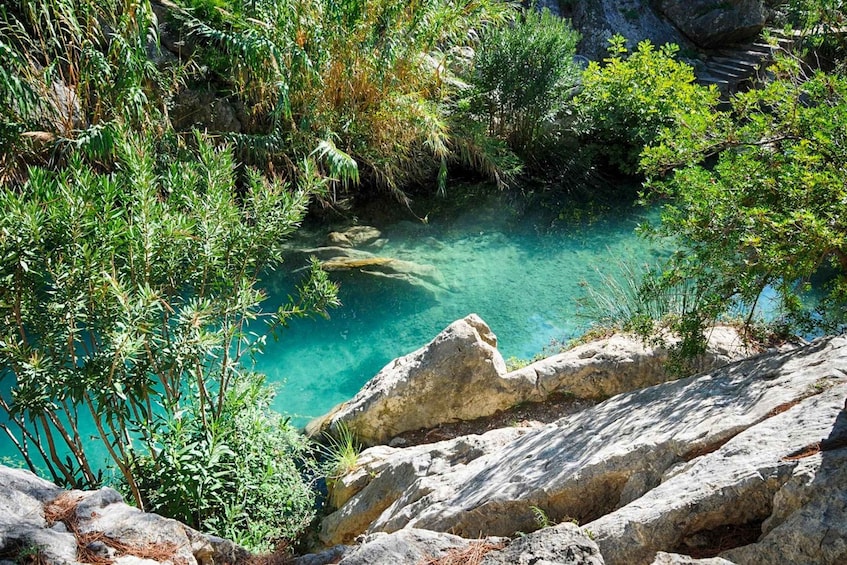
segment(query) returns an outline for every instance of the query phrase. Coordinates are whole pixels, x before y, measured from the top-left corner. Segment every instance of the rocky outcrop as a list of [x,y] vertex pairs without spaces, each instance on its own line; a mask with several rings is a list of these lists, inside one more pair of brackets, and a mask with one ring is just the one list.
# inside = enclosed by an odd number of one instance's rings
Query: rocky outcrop
[[331,431],[343,424],[353,431],[360,440],[369,445],[384,443],[401,432],[422,428],[433,427],[446,420],[457,419],[472,419],[487,415],[509,403],[512,396],[506,388],[497,386],[501,376],[506,373],[505,363],[496,348],[496,338],[487,325],[475,314],[452,323],[432,341],[419,350],[391,362],[366,384],[354,398],[338,407],[325,417],[308,425],[307,430],[314,434],[327,428]]
[[[565,394],[584,399],[604,399],[619,393],[643,388],[666,381],[673,376],[667,367],[669,348],[678,343],[678,339],[666,335],[661,344],[649,345],[636,336],[618,333],[606,338],[595,340],[544,359],[508,374],[504,377],[511,381],[531,383],[532,389],[525,392],[526,396],[516,399],[514,403],[528,401],[542,401],[554,394]],[[692,363],[691,372],[704,372],[748,356],[752,353],[752,348],[746,345],[736,330],[728,326],[717,326],[708,331],[706,352]]]
[[426,530],[412,529],[401,530],[390,534],[378,533],[365,537],[357,547],[338,546],[319,554],[305,556],[295,560],[294,565],[326,565],[332,563],[343,565],[367,565],[438,564],[478,563],[482,565],[504,565],[527,564],[552,565],[604,565],[598,547],[576,525],[568,523],[552,528],[548,528],[511,540],[507,538],[490,538],[469,540],[458,536]]
[[[726,49],[736,45],[753,41],[761,31],[767,20],[768,13],[761,0],[696,0],[692,2],[677,0],[658,0],[651,2],[643,2],[639,0],[581,0],[572,4],[571,13],[574,25],[583,36],[578,52],[594,60],[601,60],[607,56],[608,40],[612,35],[619,34],[626,38],[629,49],[634,49],[642,40],[650,40],[655,46],[674,42],[691,58],[689,62],[694,65],[699,77],[702,70],[696,52],[710,52],[715,49]],[[719,82],[713,82],[723,89],[726,85]]]
[[757,36],[764,27],[766,19],[765,9],[762,0],[658,0],[657,5],[660,12],[671,21],[678,30],[698,46],[704,48],[720,47],[749,40]]
[[583,37],[578,48],[580,53],[591,59],[600,60],[608,56],[609,38],[616,34],[624,36],[628,41],[629,47],[634,49],[640,41],[649,40],[656,45],[675,43],[686,49],[693,44],[665,18],[652,9],[649,3],[638,0],[581,0],[574,3],[572,17],[574,25]]
[[[468,536],[507,536],[536,529],[535,506],[555,522],[576,518],[593,535],[607,564],[650,564],[659,552],[691,553],[713,542],[724,527],[753,531],[752,537],[734,537],[743,548],[722,548],[722,557],[738,563],[804,562],[839,563],[846,557],[845,481],[847,434],[844,399],[847,394],[847,336],[819,340],[792,352],[771,352],[715,371],[616,396],[583,411],[541,428],[497,430],[486,434],[402,449],[381,446],[364,452],[353,481],[341,480],[348,489],[340,509],[326,518],[320,536],[325,543],[349,542],[360,534],[422,528]],[[367,516],[367,524],[356,522],[355,515]]]
[[[415,352],[392,361],[367,383],[355,397],[309,425],[306,429],[312,436],[345,424],[366,446],[384,443],[401,433],[460,420],[470,420],[491,415],[524,402],[541,402],[554,395],[569,395],[575,398],[598,400],[623,392],[656,384],[670,378],[665,368],[668,356],[667,348],[646,346],[639,338],[619,334],[580,346],[509,373],[499,352],[494,334],[478,316],[473,314],[448,326],[431,342]],[[711,332],[708,353],[698,361],[700,369],[712,368],[742,357],[749,352],[735,330],[728,327],[718,327]]]
[[74,565],[93,562],[132,565],[159,563],[172,563],[209,565],[242,561],[248,556],[247,552],[228,541],[200,533],[173,520],[142,512],[125,504],[117,492],[109,488],[92,491],[66,491],[26,471],[0,466],[0,549],[0,561],[21,559],[24,553],[33,556],[33,563],[48,563],[56,565]]

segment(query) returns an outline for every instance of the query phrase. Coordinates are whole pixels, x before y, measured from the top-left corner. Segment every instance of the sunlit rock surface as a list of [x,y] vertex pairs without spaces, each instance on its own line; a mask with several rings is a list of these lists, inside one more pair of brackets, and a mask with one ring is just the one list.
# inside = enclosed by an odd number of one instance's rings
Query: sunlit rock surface
[[847,385],[847,336],[822,339],[793,351],[775,351],[704,374],[620,394],[582,412],[537,429],[509,429],[403,449],[379,447],[364,452],[339,509],[324,520],[321,536],[325,544],[350,543],[358,534],[421,528],[470,536],[508,536],[537,529],[536,506],[554,522],[576,519],[595,539],[607,564],[651,564],[658,551],[681,553],[709,542],[711,534],[725,527],[751,527],[754,535],[738,549],[725,548],[722,557],[737,563],[807,562],[842,563],[845,555],[844,475],[847,439],[844,410]]

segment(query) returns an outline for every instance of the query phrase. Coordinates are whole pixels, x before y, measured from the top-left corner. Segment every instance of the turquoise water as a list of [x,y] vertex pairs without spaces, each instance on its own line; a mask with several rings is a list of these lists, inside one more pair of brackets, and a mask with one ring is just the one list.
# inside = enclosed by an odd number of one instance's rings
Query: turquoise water
[[[405,284],[360,274],[334,272],[330,276],[340,283],[343,307],[330,311],[330,319],[298,321],[282,333],[280,341],[268,345],[256,367],[281,387],[274,408],[290,415],[299,426],[355,395],[357,391],[389,361],[423,346],[451,322],[473,312],[481,316],[498,336],[499,348],[504,357],[532,358],[553,341],[566,341],[582,334],[590,323],[579,303],[586,297],[585,285],[601,286],[603,276],[616,276],[622,264],[655,262],[658,251],[633,233],[636,225],[644,219],[644,208],[624,207],[611,210],[586,223],[552,222],[548,213],[504,213],[504,204],[496,199],[487,206],[478,205],[469,214],[430,215],[427,223],[406,220],[377,226],[383,232],[384,246],[376,250],[365,247],[378,255],[433,266],[443,275],[445,289],[434,294],[413,290]],[[291,289],[293,281],[281,275],[267,281],[270,289]],[[295,270],[304,260],[291,259],[283,271]],[[301,244],[307,247],[320,243],[310,240]]]
[[[257,369],[266,373],[272,383],[280,385],[274,408],[291,416],[294,424],[301,425],[351,397],[389,361],[423,346],[453,321],[474,312],[481,316],[497,335],[503,357],[531,358],[554,340],[563,341],[579,336],[590,323],[578,302],[586,296],[585,285],[600,286],[603,276],[615,275],[622,264],[653,262],[658,252],[632,232],[647,212],[639,207],[620,207],[595,216],[590,222],[563,222],[547,211],[516,212],[499,196],[486,204],[475,201],[463,214],[446,205],[432,207],[425,223],[406,213],[405,219],[379,220],[360,218],[361,222],[377,226],[383,232],[381,248],[364,248],[380,256],[410,261],[437,269],[442,281],[436,292],[418,290],[405,283],[361,274],[334,272],[330,276],[339,282],[342,307],[332,310],[328,319],[295,320],[277,342],[269,338],[265,353],[257,358]],[[264,309],[275,309],[285,296],[292,293],[304,257],[292,256],[285,265],[262,282],[272,295]],[[298,245],[313,248],[326,236],[326,227],[310,235],[307,228],[300,231]],[[0,456],[20,457],[5,434],[0,434]]]

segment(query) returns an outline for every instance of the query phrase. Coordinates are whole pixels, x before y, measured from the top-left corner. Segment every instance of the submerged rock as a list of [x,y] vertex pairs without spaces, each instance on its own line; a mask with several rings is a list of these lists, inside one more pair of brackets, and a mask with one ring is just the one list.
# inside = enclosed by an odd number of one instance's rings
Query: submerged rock
[[445,290],[449,290],[449,286],[443,275],[436,267],[389,257],[379,256],[369,252],[351,247],[335,246],[302,249],[298,251],[303,255],[316,257],[321,263],[324,270],[332,272],[346,272],[357,273],[385,280],[401,282],[408,286],[422,290],[434,297]]
[[353,226],[342,231],[330,232],[327,237],[327,241],[330,246],[355,247],[371,244],[378,240],[382,237],[382,233],[377,228],[370,226]]
[[508,429],[400,450],[381,446],[362,453],[355,481],[341,480],[347,489],[343,505],[324,520],[320,539],[329,544],[352,541],[359,534],[422,528],[468,536],[508,536],[537,528],[534,507],[541,509],[553,522],[576,518],[595,538],[607,564],[651,564],[658,551],[683,553],[725,526],[761,526],[761,536],[740,543],[753,544],[724,553],[729,560],[740,563],[807,562],[840,563],[847,554],[845,483],[847,432],[844,404],[847,386],[847,336],[820,340],[791,352],[771,352],[712,372],[619,395],[555,423],[536,429]]

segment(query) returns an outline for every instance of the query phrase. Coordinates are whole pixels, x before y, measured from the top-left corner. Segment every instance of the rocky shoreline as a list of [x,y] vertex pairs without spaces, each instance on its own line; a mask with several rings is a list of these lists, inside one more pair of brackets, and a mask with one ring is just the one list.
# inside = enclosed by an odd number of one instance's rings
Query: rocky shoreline
[[[674,381],[662,368],[668,351],[619,334],[589,343],[515,371],[507,372],[493,335],[482,320],[472,315],[454,323],[423,348],[389,364],[354,398],[311,426],[315,432],[344,424],[373,446],[360,453],[355,468],[331,484],[330,500],[335,509],[322,520],[319,538],[328,549],[294,559],[297,565],[508,563],[645,565],[679,563],[844,563],[847,557],[847,336],[821,338],[811,343],[752,354],[730,328],[714,331],[709,354],[701,360],[704,372]],[[7,503],[0,514],[0,562],[16,560],[12,552],[35,547],[46,563],[87,563],[82,547],[110,563],[239,563],[249,558],[231,543],[198,533],[178,523],[127,507],[113,490],[67,493],[25,471],[0,468],[0,494]],[[435,427],[552,395],[567,395],[585,402],[555,422],[510,426],[433,443],[406,446],[395,440],[404,428]],[[55,520],[56,502],[70,500],[63,519]]]

